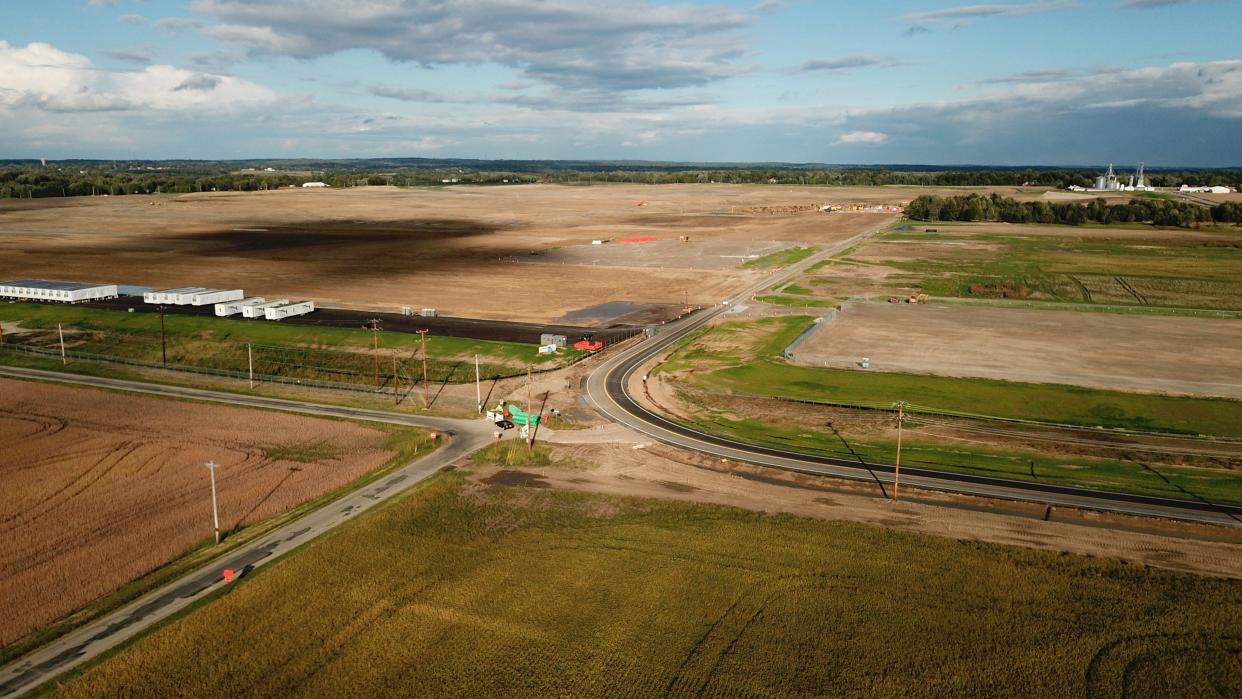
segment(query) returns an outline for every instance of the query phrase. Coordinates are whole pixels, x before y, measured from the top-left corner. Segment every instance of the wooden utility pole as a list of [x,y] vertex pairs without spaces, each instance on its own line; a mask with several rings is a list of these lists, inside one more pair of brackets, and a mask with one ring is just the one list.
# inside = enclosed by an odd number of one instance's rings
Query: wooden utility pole
[[371,319],[370,326],[373,336],[373,356],[375,389],[378,393],[380,389],[380,381],[378,351],[378,343],[379,319]]
[[421,337],[421,345],[424,383],[423,398],[424,409],[429,409],[429,386],[427,360],[428,362],[426,343],[426,337],[429,330],[427,329],[417,330]]
[[532,374],[531,365],[528,363],[527,401],[526,402],[526,420],[528,451],[533,451],[534,426],[532,425],[533,417],[533,406],[531,402],[531,392]]
[[[476,381],[476,400],[478,412],[479,414],[483,414],[481,398],[481,388],[479,362],[479,357],[477,353],[474,358],[475,359]],[[3,337],[1,332],[0,335],[0,345],[3,345]]]
[[62,325],[58,322],[58,331],[59,335],[60,347],[62,358],[62,365],[67,365],[67,362]]
[[219,466],[212,461],[208,461],[205,465],[208,469],[210,474],[213,522],[214,538],[217,545],[220,543],[220,531],[218,515],[217,498],[215,475],[215,469]]
[[902,438],[904,417],[905,400],[897,403],[898,411],[898,430],[894,479],[894,484],[893,499],[895,502],[898,498],[900,471]]
[[252,344],[248,342],[248,361],[249,381],[249,385],[252,390],[254,387],[253,356],[252,349]]
[[165,369],[167,365],[166,341],[165,326],[165,321],[164,317],[165,313],[165,305],[159,305],[161,333],[162,357],[162,364]]
[[394,384],[394,390],[393,392],[395,405],[399,404],[399,381],[397,359],[395,351],[392,357],[392,368]]

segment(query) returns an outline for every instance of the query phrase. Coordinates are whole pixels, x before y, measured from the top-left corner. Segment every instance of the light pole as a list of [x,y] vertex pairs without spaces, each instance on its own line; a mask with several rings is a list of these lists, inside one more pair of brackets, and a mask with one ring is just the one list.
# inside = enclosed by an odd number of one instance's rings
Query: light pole
[[220,533],[217,502],[217,495],[215,477],[215,470],[218,466],[214,461],[210,461],[205,464],[210,473],[212,508],[213,526],[215,541],[217,545],[220,543]]

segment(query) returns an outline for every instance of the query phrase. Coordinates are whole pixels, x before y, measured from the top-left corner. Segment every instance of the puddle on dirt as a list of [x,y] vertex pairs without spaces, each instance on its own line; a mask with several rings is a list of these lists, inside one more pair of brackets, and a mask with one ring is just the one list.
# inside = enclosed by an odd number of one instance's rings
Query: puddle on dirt
[[571,311],[561,317],[560,322],[571,323],[575,324],[606,321],[616,317],[650,309],[653,304],[638,304],[626,301],[610,301],[585,308]]
[[526,472],[509,470],[502,470],[482,480],[484,483],[492,485],[517,486],[527,487],[544,488],[550,487],[548,483],[539,475]]
[[604,325],[627,324],[634,325],[657,324],[676,318],[682,311],[680,306],[672,304],[643,304],[626,301],[610,301],[604,303],[568,312],[559,319],[560,323],[579,325]]

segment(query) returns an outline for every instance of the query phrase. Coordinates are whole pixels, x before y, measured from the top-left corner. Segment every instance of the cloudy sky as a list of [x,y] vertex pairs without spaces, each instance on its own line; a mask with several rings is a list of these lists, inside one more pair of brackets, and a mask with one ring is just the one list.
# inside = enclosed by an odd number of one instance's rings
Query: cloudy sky
[[1061,164],[1242,165],[1242,0],[1056,0],[960,5],[939,0],[869,3],[834,0],[675,1],[591,0],[6,0],[0,4],[0,157],[199,158],[396,156],[962,164]]

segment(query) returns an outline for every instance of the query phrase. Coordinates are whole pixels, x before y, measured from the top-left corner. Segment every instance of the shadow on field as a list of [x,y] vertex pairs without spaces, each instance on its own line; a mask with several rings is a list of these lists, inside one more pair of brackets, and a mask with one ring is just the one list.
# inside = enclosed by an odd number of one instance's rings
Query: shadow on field
[[284,476],[274,484],[270,491],[265,495],[247,512],[238,519],[232,529],[230,529],[226,535],[231,535],[241,528],[243,522],[245,521],[262,507],[262,505],[272,498],[275,494],[294,474],[299,472],[303,469],[295,466],[290,466],[287,470]]
[[1175,488],[1190,498],[1210,506],[1217,512],[1225,515],[1238,522],[1242,522],[1242,519],[1233,514],[1225,508],[1221,508],[1215,503],[1193,492],[1188,490],[1181,485],[1175,484],[1154,468],[1147,464],[1142,462],[1135,462],[1145,470],[1153,474],[1162,480],[1165,484]]
[[827,421],[826,425],[864,469],[871,475],[880,489],[883,497],[887,499],[890,497],[882,481],[876,475],[861,455],[857,453],[854,449],[837,429],[832,421]]

